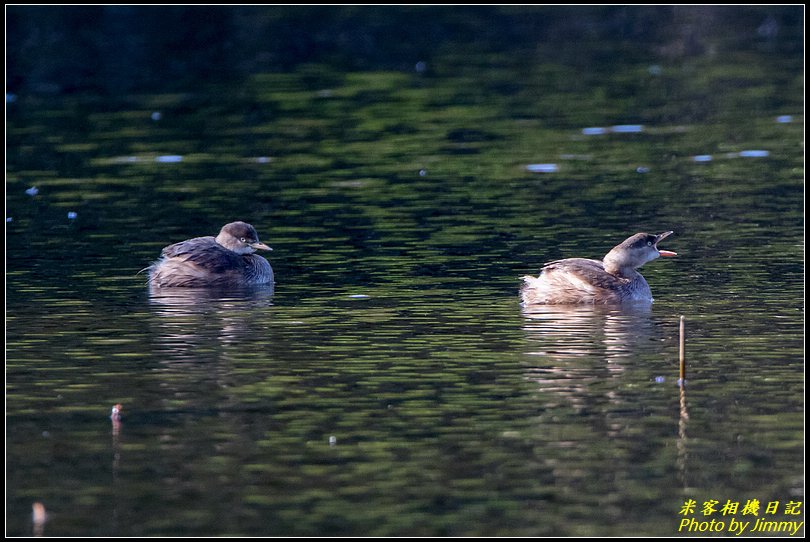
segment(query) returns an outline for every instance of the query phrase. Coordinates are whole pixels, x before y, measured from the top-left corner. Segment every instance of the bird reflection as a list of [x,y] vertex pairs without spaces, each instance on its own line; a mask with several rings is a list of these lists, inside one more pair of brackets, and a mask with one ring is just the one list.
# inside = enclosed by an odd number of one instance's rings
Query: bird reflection
[[[156,432],[158,444],[167,457],[176,457],[180,450],[204,442],[206,446],[215,441],[218,452],[236,458],[247,438],[242,431],[253,426],[255,419],[254,411],[248,408],[239,390],[241,385],[263,380],[265,363],[249,363],[255,359],[268,360],[272,357],[270,324],[274,291],[272,285],[233,289],[160,287],[149,290],[151,337],[155,359],[149,375],[150,386],[160,393],[156,403],[137,405],[141,410],[132,416],[148,423],[150,432]],[[156,482],[169,491],[176,491],[176,473],[169,472]],[[218,436],[211,442],[212,435],[186,433],[186,428],[202,423]],[[225,431],[230,433],[228,439],[221,438]],[[183,420],[176,425],[173,420]]]
[[212,288],[149,288],[149,302],[155,316],[153,321],[159,328],[156,337],[162,350],[174,360],[194,359],[197,348],[213,342],[220,346],[244,343],[247,339],[255,343],[256,335],[256,320],[266,312],[262,309],[272,306],[274,288],[272,284],[264,286],[222,289]]
[[227,303],[254,302],[269,305],[274,293],[274,284],[249,287],[225,288],[169,288],[149,287],[149,301],[153,306],[165,308],[169,313],[195,313],[204,312],[216,305],[227,305]]
[[[634,362],[645,357],[660,358],[662,334],[648,306],[541,305],[523,309],[523,328],[527,341],[526,353],[530,356],[525,372],[526,378],[537,385],[537,401],[542,402],[543,410],[537,421],[538,432],[548,443],[543,453],[553,459],[555,480],[563,486],[580,482],[582,461],[595,461],[607,450],[619,457],[638,457],[650,454],[649,450],[670,445],[671,437],[645,433],[644,415],[647,409],[673,416],[671,396],[664,388],[644,388],[636,386],[638,370],[645,371]],[[686,430],[688,419],[685,391],[682,385],[680,391],[676,464],[681,482],[686,485],[688,460]],[[633,463],[616,463],[611,468],[633,470]]]
[[594,384],[607,378],[616,378],[623,374],[627,360],[637,354],[638,350],[653,339],[655,332],[654,324],[649,317],[651,310],[648,305],[628,306],[571,305],[538,305],[523,308],[524,322],[523,326],[528,342],[528,354],[536,357],[536,362],[526,369],[527,378],[541,385],[542,390],[550,392],[553,397],[564,398],[579,412],[587,410],[602,401],[614,402],[613,392],[609,391],[604,395],[594,395],[593,390]]
[[637,346],[650,340],[655,329],[649,317],[651,310],[649,305],[640,304],[627,306],[578,305],[536,305],[523,308],[524,326],[528,338],[543,349],[531,354],[546,355],[557,360],[568,360],[597,355],[612,363],[618,362],[635,352]]

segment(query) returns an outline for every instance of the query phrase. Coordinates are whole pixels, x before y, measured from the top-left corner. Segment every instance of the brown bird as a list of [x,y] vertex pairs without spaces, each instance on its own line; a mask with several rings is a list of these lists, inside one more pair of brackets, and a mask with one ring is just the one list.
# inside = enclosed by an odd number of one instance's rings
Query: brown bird
[[520,294],[524,306],[536,304],[615,304],[627,302],[645,302],[650,304],[653,300],[651,290],[646,280],[636,269],[661,256],[670,257],[677,256],[675,252],[659,249],[656,244],[673,233],[669,231],[657,235],[638,233],[630,237],[612,249],[602,261],[582,258],[572,258],[553,261],[543,267],[538,277],[524,276]]
[[263,257],[253,254],[258,250],[273,250],[259,240],[258,235],[253,225],[238,221],[224,225],[217,236],[198,237],[167,246],[162,250],[161,257],[148,268],[150,285],[160,287],[217,287],[250,286],[273,283],[274,279],[273,271],[268,261]]

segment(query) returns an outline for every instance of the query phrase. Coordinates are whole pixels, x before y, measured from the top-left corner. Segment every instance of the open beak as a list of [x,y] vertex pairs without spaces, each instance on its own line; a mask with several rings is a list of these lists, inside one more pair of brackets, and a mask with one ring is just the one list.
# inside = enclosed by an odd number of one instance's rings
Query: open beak
[[[658,249],[659,255],[663,257],[672,257],[677,256],[677,253],[672,251]],[[657,243],[664,239],[673,233],[673,231],[669,231],[659,234],[656,238],[655,244],[657,250]]]
[[250,247],[259,250],[265,250],[272,251],[272,248],[261,242],[257,241],[257,242],[248,244]]

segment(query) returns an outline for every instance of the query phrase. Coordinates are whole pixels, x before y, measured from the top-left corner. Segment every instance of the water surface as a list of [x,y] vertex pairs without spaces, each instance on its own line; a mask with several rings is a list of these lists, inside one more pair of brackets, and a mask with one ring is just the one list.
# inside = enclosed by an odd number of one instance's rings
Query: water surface
[[[804,501],[803,59],[790,25],[776,39],[757,32],[765,13],[750,26],[720,26],[705,49],[681,51],[617,40],[525,41],[473,50],[451,41],[405,68],[345,69],[324,61],[253,74],[237,83],[203,81],[183,92],[20,94],[7,101],[6,362],[7,535],[31,534],[31,503],[43,502],[49,513],[43,533],[62,536],[335,535],[475,536],[674,535],[684,501]],[[600,257],[631,233],[675,230],[665,246],[680,255],[643,268],[657,302],[647,310],[589,307],[520,308],[517,292],[521,276],[558,257]],[[216,231],[232,219],[250,221],[270,247],[275,287],[241,291],[148,291],[142,270],[170,243]],[[687,388],[678,388],[678,316],[687,317]],[[107,416],[115,403],[123,404],[123,421],[114,425]]]

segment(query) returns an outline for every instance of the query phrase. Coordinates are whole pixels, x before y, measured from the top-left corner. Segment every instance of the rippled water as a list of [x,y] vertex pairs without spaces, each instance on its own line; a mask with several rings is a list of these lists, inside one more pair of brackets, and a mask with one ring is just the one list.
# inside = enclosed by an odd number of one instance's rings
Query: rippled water
[[[241,535],[674,535],[684,501],[803,501],[803,421],[803,58],[754,42],[740,49],[719,41],[717,52],[674,59],[631,49],[607,59],[600,51],[622,50],[623,43],[584,43],[581,57],[565,54],[558,60],[543,46],[472,52],[451,45],[415,70],[342,72],[327,64],[304,65],[284,73],[260,73],[238,86],[201,85],[195,92],[102,97],[86,94],[7,97],[6,306],[7,535],[31,534],[31,503],[43,502],[48,513],[44,534],[72,536]],[[680,255],[643,268],[657,303],[647,310],[583,307],[519,307],[519,277],[558,257],[599,257],[634,231],[676,231],[665,246]],[[142,270],[170,243],[215,231],[234,219],[250,221],[271,247],[275,287],[235,291],[148,291]],[[678,320],[686,315],[688,384],[678,388]],[[122,422],[110,422],[110,407],[123,404]]]

